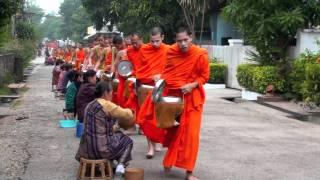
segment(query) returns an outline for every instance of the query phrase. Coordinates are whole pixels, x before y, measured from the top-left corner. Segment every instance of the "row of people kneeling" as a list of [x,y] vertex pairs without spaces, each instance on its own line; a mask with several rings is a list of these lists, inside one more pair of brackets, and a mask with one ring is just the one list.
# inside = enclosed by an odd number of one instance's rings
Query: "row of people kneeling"
[[[116,76],[100,76],[100,81],[96,86],[96,72],[92,70],[86,71],[83,75],[84,82],[81,86],[76,96],[75,110],[79,120],[84,122],[84,131],[76,158],[102,159],[117,160],[118,164],[115,172],[122,175],[130,159],[133,141],[119,129],[119,125],[133,122],[137,123],[147,138],[149,147],[146,157],[151,160],[155,153],[155,143],[159,143],[168,148],[163,161],[164,169],[169,170],[174,166],[185,169],[187,179],[198,179],[192,174],[196,162],[199,145],[200,128],[202,111],[205,98],[205,93],[202,85],[209,79],[209,64],[207,51],[193,44],[189,31],[181,27],[176,34],[176,43],[170,46],[162,43],[163,35],[161,28],[153,28],[150,35],[150,43],[142,44],[141,36],[134,33],[131,37],[131,45],[117,49],[114,65],[111,70]],[[137,81],[129,77],[120,75],[116,68],[119,63],[125,60],[130,61],[133,66],[133,74]],[[122,43],[120,37],[116,43]],[[69,88],[68,87],[66,97],[67,101]],[[117,81],[113,81],[112,77],[116,77]],[[170,118],[170,123],[164,123]],[[115,89],[112,85],[117,85]]]

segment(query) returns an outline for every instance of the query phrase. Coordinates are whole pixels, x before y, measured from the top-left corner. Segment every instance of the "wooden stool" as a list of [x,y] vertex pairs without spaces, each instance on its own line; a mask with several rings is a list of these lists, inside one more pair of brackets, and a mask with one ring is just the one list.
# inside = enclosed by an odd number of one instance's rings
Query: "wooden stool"
[[125,180],[144,180],[144,169],[140,168],[136,168],[132,167],[133,168],[126,168],[125,175]]
[[112,180],[113,178],[113,173],[110,161],[106,160],[107,159],[95,160],[90,160],[82,158],[80,160],[80,166],[78,171],[77,178],[79,180],[89,180],[87,179],[94,180]]

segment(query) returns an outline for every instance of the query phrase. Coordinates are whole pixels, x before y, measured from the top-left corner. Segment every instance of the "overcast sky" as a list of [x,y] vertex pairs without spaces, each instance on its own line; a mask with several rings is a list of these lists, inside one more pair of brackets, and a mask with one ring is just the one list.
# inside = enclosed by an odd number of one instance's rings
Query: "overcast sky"
[[53,12],[58,13],[59,11],[60,4],[64,1],[62,0],[35,0],[36,4],[40,6],[46,13],[50,13]]

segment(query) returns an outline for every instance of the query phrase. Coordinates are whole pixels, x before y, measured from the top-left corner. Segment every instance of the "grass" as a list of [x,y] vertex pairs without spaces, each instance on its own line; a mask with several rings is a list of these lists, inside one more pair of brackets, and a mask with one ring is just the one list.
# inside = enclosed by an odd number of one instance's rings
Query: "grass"
[[11,103],[10,107],[12,107],[10,108],[16,110],[21,104],[22,106],[23,101],[20,99],[16,99]]
[[0,87],[0,95],[10,95],[11,93],[10,89],[8,87],[4,86],[5,87]]
[[[16,99],[12,101],[10,105],[11,109],[17,109],[19,106],[23,104],[23,99],[19,98],[20,99]],[[12,93],[12,91],[5,85],[2,87],[0,87],[0,95],[11,95]],[[25,87],[18,90],[19,95],[21,95],[28,91],[31,88]]]

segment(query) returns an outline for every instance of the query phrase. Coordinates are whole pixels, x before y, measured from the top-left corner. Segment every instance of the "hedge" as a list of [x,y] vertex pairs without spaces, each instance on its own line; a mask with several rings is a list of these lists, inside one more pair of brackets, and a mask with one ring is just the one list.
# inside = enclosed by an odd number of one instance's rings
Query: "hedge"
[[317,64],[320,64],[319,58],[320,56],[319,54],[314,54],[310,52],[306,52],[306,53],[301,54],[301,56],[292,63],[292,71],[290,74],[289,78],[291,88],[290,93],[292,93],[297,100],[310,99],[308,94],[309,94],[307,89],[311,89],[310,88],[306,88],[307,84],[310,84],[309,82],[307,83],[307,77],[309,80],[311,75],[312,77],[312,74],[310,74],[313,69],[313,68],[308,66],[317,66]]
[[284,89],[285,80],[280,77],[278,68],[274,66],[261,66],[250,64],[243,64],[238,66],[237,73],[237,78],[240,85],[245,88],[249,90],[261,93],[265,93],[265,91],[268,85],[272,85],[275,87],[275,91],[282,92]]
[[227,66],[228,65],[216,63],[210,63],[210,74],[209,81],[207,82],[214,84],[225,84],[226,82]]
[[320,64],[307,64],[306,67],[306,75],[305,73],[306,79],[303,84],[302,93],[303,97],[306,102],[313,102],[317,104],[318,105],[320,105]]

